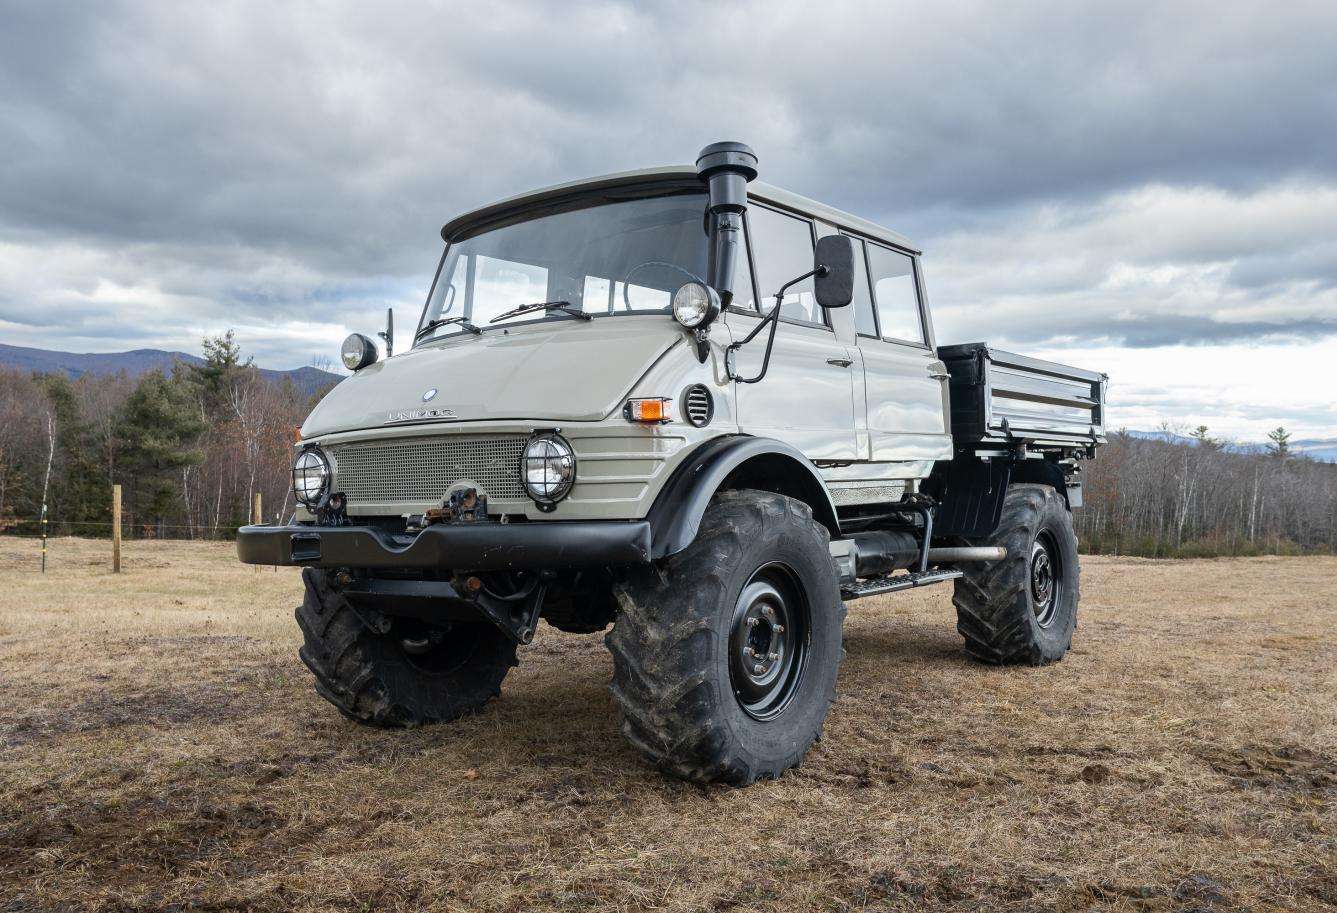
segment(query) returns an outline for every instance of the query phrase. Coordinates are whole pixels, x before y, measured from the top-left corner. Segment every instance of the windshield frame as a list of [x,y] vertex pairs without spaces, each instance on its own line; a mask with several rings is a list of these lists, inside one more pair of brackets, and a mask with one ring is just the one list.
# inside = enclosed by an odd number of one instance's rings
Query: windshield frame
[[[702,217],[702,244],[708,244],[704,221],[708,197],[700,183],[680,180],[661,180],[612,189],[588,189],[551,200],[539,201],[463,227],[451,233],[441,254],[415,328],[412,348],[474,334],[458,324],[419,336],[428,322],[427,315],[447,261],[454,246],[482,234],[557,214],[643,200],[675,196],[700,196],[703,202]],[[553,309],[495,323],[476,324],[477,329],[484,332],[558,321],[585,322]],[[672,318],[671,304],[667,307],[588,311],[581,311],[593,319],[611,317],[656,315]],[[683,282],[690,281],[684,271]]]

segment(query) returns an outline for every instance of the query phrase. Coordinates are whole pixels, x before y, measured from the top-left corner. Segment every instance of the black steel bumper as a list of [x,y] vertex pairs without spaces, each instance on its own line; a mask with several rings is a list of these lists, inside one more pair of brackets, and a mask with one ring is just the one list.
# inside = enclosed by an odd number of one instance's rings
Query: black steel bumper
[[429,568],[468,571],[485,571],[574,567],[597,565],[646,563],[651,559],[651,536],[649,522],[643,521],[557,521],[503,524],[490,522],[434,525],[411,535],[393,535],[370,527],[266,526],[244,526],[238,530],[237,549],[241,562],[264,565],[370,568]]

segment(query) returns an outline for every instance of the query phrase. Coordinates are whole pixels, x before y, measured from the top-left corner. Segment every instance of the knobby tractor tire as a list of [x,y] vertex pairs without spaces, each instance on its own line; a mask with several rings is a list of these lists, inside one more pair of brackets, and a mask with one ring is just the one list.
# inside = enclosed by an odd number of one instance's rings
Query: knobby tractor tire
[[[605,638],[615,663],[611,691],[620,711],[624,736],[664,772],[683,779],[748,784],[760,778],[775,778],[798,764],[819,735],[833,698],[842,650],[843,607],[826,531],[803,502],[773,493],[747,490],[720,493],[707,511],[695,541],[683,551],[655,565],[630,571],[615,587],[619,608],[614,628]],[[799,670],[770,705],[764,695],[747,710],[744,695],[747,672],[731,672],[731,662],[738,662],[738,640],[752,611],[766,613],[766,586],[787,595],[766,618],[786,615],[794,642],[777,648],[784,631],[777,627],[772,646],[795,660],[775,660],[775,669]]]
[[439,642],[418,655],[408,653],[401,644],[407,636],[419,640],[427,633],[413,621],[394,621],[389,632],[379,632],[369,627],[343,597],[330,586],[325,571],[309,567],[303,570],[305,597],[295,614],[305,640],[298,656],[316,677],[316,691],[349,719],[368,725],[388,727],[408,727],[451,720],[480,710],[490,699],[499,695],[501,681],[516,663],[516,645],[489,623],[457,625],[438,638]]
[[[964,637],[966,654],[984,663],[1043,665],[1061,660],[1072,643],[1079,597],[1079,567],[1076,536],[1071,515],[1062,496],[1051,486],[1032,484],[1012,484],[1006,492],[999,526],[991,538],[970,544],[1005,546],[1007,558],[994,564],[962,564],[966,576],[956,579],[953,601],[957,611],[959,633]],[[1052,586],[1045,587],[1045,562],[1051,570],[1047,577]],[[1037,577],[1037,562],[1042,563]]]

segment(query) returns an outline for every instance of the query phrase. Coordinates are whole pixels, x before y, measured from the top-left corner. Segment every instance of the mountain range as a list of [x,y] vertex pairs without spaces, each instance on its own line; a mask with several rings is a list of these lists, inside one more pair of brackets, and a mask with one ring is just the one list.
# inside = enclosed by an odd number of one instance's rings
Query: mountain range
[[[138,349],[124,352],[104,353],[73,353],[16,346],[0,343],[0,366],[45,373],[63,372],[73,378],[89,373],[95,376],[115,375],[123,371],[132,378],[156,369],[169,373],[176,362],[197,365],[204,363],[200,357],[186,353],[153,349]],[[310,395],[339,381],[342,376],[311,366],[289,370],[260,369],[261,375],[272,381],[291,380],[297,388]]]
[[[1337,437],[1327,439],[1305,439],[1291,440],[1288,445],[1290,452],[1295,455],[1302,455],[1321,462],[1337,462]],[[1152,440],[1162,440],[1178,444],[1195,445],[1199,443],[1195,438],[1167,431],[1131,431],[1127,434],[1137,438]],[[1267,451],[1268,445],[1259,443],[1241,442],[1227,442],[1222,449],[1235,453],[1262,453]]]

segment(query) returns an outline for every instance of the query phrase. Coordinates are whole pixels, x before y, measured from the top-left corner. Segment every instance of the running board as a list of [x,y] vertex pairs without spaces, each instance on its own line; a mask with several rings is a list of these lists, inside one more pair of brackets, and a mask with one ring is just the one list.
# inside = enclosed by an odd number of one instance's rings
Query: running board
[[855,582],[841,586],[841,597],[846,600],[885,594],[947,581],[964,576],[962,570],[952,569],[944,569],[896,575]]

